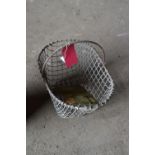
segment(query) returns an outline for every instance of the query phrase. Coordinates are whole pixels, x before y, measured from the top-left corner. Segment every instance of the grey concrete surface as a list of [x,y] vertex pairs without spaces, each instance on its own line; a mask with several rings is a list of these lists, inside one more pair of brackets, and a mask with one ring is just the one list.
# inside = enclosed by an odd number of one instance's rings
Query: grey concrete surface
[[[128,155],[128,128],[129,124],[128,115],[128,95],[129,71],[128,63],[129,51],[128,18],[128,0],[50,0],[27,0],[27,69],[27,95],[31,96],[26,105],[32,106],[40,103],[42,106],[36,109],[27,120],[27,155]],[[37,57],[42,47],[52,41],[59,40],[68,38],[81,39],[86,39],[98,42],[100,44],[104,47],[106,55],[106,65],[115,83],[115,89],[111,98],[104,107],[91,114],[84,117],[69,119],[62,119],[57,116],[55,112],[49,97],[41,99],[40,98],[46,91],[37,66]],[[39,92],[35,97],[33,97],[34,92]]]

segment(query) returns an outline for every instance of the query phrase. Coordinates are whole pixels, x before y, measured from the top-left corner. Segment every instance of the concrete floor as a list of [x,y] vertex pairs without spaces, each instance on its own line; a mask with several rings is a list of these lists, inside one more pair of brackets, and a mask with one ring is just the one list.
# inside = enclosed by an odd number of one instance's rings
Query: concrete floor
[[[109,155],[128,155],[128,128],[129,124],[128,115],[128,87],[129,80],[128,75],[128,59],[129,55],[128,50],[128,38],[128,0],[58,0],[27,0],[27,111],[28,115],[27,122],[27,155]],[[42,47],[52,41],[64,39],[67,38],[82,39],[86,39],[98,42],[104,47],[106,55],[106,65],[115,83],[115,91],[111,98],[105,106],[95,112],[84,117],[69,119],[62,119],[57,116],[50,101],[50,99],[46,91],[37,66],[37,57]]]

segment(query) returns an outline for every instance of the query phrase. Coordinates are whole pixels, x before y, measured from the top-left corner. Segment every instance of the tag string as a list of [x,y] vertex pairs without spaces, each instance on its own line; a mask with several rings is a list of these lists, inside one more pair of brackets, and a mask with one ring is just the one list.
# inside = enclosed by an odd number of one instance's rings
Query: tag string
[[65,60],[67,56],[68,45],[69,47],[70,43],[70,42],[68,42],[65,47],[64,56]]

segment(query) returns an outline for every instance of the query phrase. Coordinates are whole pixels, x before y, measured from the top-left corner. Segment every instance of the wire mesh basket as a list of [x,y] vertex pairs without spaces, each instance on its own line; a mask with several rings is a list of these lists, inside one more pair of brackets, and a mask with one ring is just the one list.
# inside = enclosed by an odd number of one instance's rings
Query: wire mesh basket
[[[53,42],[48,45],[44,47],[39,55],[38,60],[39,68],[47,89],[50,95],[52,101],[54,105],[56,111],[59,116],[63,118],[71,118],[77,116],[83,115],[94,111],[104,104],[105,104],[111,95],[113,91],[113,85],[114,87],[113,81],[107,70],[105,66],[105,57],[103,48],[98,44],[94,42],[90,41],[65,40],[63,41],[59,41]],[[53,93],[55,87],[59,86],[60,87],[76,86],[79,85],[82,87],[94,97],[97,103],[93,104],[85,105],[80,103],[77,105],[69,105],[66,103]],[[62,48],[69,46],[69,45],[74,44],[74,45],[78,59],[78,63],[70,68],[67,68],[61,59],[62,55]]]

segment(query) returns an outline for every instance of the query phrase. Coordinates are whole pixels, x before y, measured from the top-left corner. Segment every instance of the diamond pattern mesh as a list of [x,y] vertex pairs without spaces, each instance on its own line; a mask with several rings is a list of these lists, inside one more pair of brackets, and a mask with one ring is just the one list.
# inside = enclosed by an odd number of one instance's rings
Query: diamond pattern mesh
[[[41,73],[48,91],[50,95],[55,108],[58,115],[63,118],[71,118],[77,116],[83,115],[95,111],[98,107],[103,105],[111,95],[113,90],[113,81],[106,68],[104,64],[104,56],[103,49],[97,44],[93,42],[87,41],[79,41],[71,40],[69,41],[58,41],[48,45],[42,50],[38,58],[38,62]],[[83,107],[80,103],[76,106],[68,105],[55,96],[52,91],[56,86],[75,86],[80,85],[92,95],[96,99],[97,103],[92,105],[83,105]],[[74,43],[78,58],[78,64],[77,64],[70,68],[67,68],[61,59],[60,60],[61,55],[61,51],[64,46],[71,44]]]

